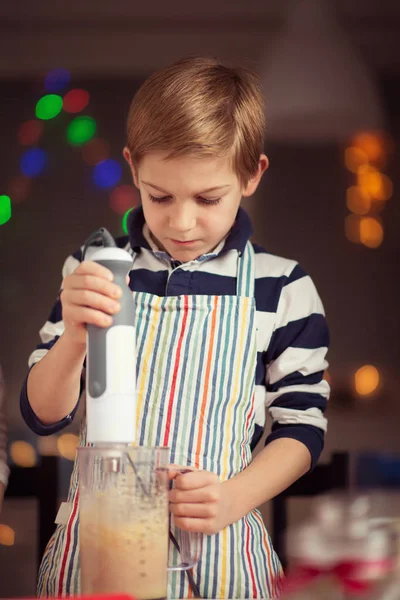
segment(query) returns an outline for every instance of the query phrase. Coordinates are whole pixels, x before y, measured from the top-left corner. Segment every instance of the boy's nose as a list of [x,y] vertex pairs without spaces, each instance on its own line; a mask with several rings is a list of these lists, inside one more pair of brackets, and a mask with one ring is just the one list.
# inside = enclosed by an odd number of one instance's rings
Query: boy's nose
[[195,215],[192,210],[183,208],[174,211],[170,216],[170,228],[176,231],[183,232],[189,231],[195,227],[196,221]]

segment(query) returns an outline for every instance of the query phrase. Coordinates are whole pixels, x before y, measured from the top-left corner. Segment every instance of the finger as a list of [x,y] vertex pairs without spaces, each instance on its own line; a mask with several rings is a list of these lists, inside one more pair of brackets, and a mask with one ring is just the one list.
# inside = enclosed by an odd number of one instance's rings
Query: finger
[[176,517],[201,518],[215,518],[217,515],[217,506],[213,504],[171,504],[170,507],[170,512]]
[[64,320],[67,324],[68,321],[72,322],[73,325],[86,324],[94,325],[103,328],[112,326],[113,321],[112,317],[100,311],[85,307],[73,307],[75,308],[71,311],[70,307],[65,313]]
[[205,471],[196,471],[178,475],[175,479],[175,488],[183,490],[198,489],[209,485],[218,482],[218,478],[213,474],[209,472]]
[[185,491],[174,488],[169,493],[169,503],[209,503],[218,502],[220,497],[218,493],[215,489],[209,486],[198,489],[186,490]]
[[119,311],[121,307],[119,302],[108,297],[102,294],[85,289],[76,289],[68,290],[69,289],[63,291],[63,303],[69,303],[71,306],[71,310],[77,307],[86,307],[101,311],[110,314],[115,314]]
[[181,517],[174,517],[174,522],[177,527],[185,531],[197,533],[211,534],[214,533],[211,523],[206,519],[197,518]]
[[174,480],[175,479],[180,475],[186,474],[186,473],[190,472],[195,471],[195,468],[190,466],[178,465],[173,464],[168,466],[168,475],[170,480]]
[[94,261],[84,261],[79,264],[79,266],[75,269],[74,273],[82,274],[83,275],[87,274],[97,276],[105,279],[111,281],[114,279],[113,273],[108,269],[102,265]]
[[73,273],[69,277],[65,279],[62,286],[64,291],[68,289],[82,289],[94,291],[113,298],[119,298],[122,294],[121,288],[117,285],[101,277],[88,274]]

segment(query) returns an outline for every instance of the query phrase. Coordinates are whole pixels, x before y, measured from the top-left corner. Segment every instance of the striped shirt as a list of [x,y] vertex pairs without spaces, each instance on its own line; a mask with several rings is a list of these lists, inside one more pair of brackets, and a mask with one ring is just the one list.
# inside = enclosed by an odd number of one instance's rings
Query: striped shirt
[[[324,413],[329,395],[329,384],[322,378],[327,367],[326,357],[329,335],[322,304],[312,280],[297,262],[275,256],[254,243],[255,257],[255,291],[257,342],[257,362],[255,376],[256,427],[252,442],[253,449],[261,438],[265,425],[267,408],[272,420],[272,429],[266,439],[266,444],[278,438],[294,438],[306,445],[312,457],[312,467],[316,464],[323,447],[327,423]],[[245,211],[240,208],[234,225],[226,239],[212,252],[185,263],[173,260],[166,252],[159,250],[150,237],[141,207],[130,212],[128,223],[129,236],[117,238],[118,246],[136,254],[130,277],[130,287],[133,291],[146,292],[160,296],[199,295],[236,295],[237,253],[242,253],[252,233],[250,220]],[[56,342],[64,330],[60,300],[58,298],[48,319],[40,331],[41,342],[29,357],[29,367],[40,360]],[[21,394],[21,412],[28,426],[40,436],[57,432],[70,423],[77,409],[60,422],[45,426],[38,420],[29,403],[25,381]],[[65,260],[62,273],[63,277],[73,272],[82,259],[82,249]],[[95,248],[90,247],[85,257],[89,259]]]

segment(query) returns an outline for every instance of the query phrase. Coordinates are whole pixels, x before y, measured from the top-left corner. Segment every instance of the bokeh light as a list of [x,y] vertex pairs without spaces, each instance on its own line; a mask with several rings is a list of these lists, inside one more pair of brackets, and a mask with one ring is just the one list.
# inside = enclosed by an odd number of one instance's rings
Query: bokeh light
[[30,443],[23,441],[16,441],[11,443],[9,452],[11,457],[13,461],[17,466],[24,467],[35,467],[37,460],[36,452],[34,448]]
[[41,98],[36,105],[36,118],[43,120],[49,120],[56,117],[62,110],[63,102],[62,98],[58,95],[54,94],[50,94]]
[[128,230],[127,223],[130,212],[134,209],[132,208],[130,208],[124,215],[122,219],[122,229],[126,235],[127,233],[128,235]]
[[47,156],[46,152],[42,149],[38,148],[32,148],[25,151],[22,155],[20,161],[20,168],[23,174],[28,177],[33,177],[39,175],[44,169],[46,165],[47,160]]
[[369,162],[379,165],[381,168],[386,164],[388,156],[392,151],[392,143],[390,137],[385,132],[379,131],[363,131],[355,135],[352,140],[351,145],[364,152],[368,158]]
[[76,454],[76,451],[79,439],[77,435],[71,433],[62,434],[58,439],[57,444],[58,450],[60,455],[65,458],[74,462]]
[[63,99],[63,109],[67,112],[73,114],[78,113],[85,109],[89,103],[90,98],[89,94],[86,90],[80,89],[73,89],[66,94]]
[[0,524],[0,545],[9,546],[13,546],[15,542],[15,533],[13,529],[7,525],[5,524]]
[[15,204],[22,202],[28,197],[32,187],[32,179],[23,175],[18,175],[11,179],[8,185],[8,191],[9,195],[12,199],[12,202]]
[[362,190],[365,195],[369,195],[373,198],[379,201],[387,201],[391,196],[393,192],[393,185],[389,177],[388,177],[373,167],[364,165],[359,168],[357,173],[358,181],[358,185]]
[[44,82],[45,89],[49,92],[57,92],[65,88],[70,82],[71,76],[68,70],[61,68],[57,68],[50,71],[46,76]]
[[360,225],[361,217],[355,214],[351,214],[346,217],[345,222],[345,234],[348,240],[354,243],[360,243]]
[[67,131],[67,138],[70,144],[74,146],[82,146],[94,137],[97,127],[96,121],[92,118],[87,116],[82,116],[74,118],[69,125]]
[[12,212],[11,209],[11,200],[9,196],[7,195],[0,195],[0,225],[2,225],[6,223],[10,220]]
[[18,131],[18,142],[22,145],[27,146],[35,144],[38,142],[43,132],[43,122],[36,119],[33,119],[22,124]]
[[111,209],[115,212],[120,215],[124,215],[129,209],[139,204],[139,195],[136,189],[131,185],[120,185],[114,189],[111,193],[110,198],[110,203]]
[[113,187],[118,184],[122,176],[122,165],[117,161],[113,159],[107,159],[95,165],[93,176],[94,183],[100,187],[105,188]]
[[360,226],[360,239],[361,243],[370,248],[376,248],[380,246],[383,240],[384,234],[383,227],[381,223],[377,218],[371,217],[361,217]]
[[347,206],[350,211],[358,215],[366,215],[371,209],[372,204],[372,200],[370,196],[364,192],[362,188],[358,186],[352,186],[348,188],[346,195],[347,199]]
[[58,449],[58,443],[57,445],[58,440],[57,436],[53,435],[48,435],[50,436],[45,436],[39,437],[38,442],[38,449],[39,453],[43,456],[56,456],[59,454]]
[[354,379],[354,384],[356,392],[361,396],[371,395],[378,387],[380,383],[380,375],[378,370],[375,366],[371,365],[364,365],[355,372]]
[[345,165],[348,170],[352,172],[356,173],[362,165],[368,164],[368,157],[366,153],[362,149],[352,146],[345,149]]
[[107,141],[103,139],[98,138],[94,138],[84,145],[82,149],[82,157],[85,163],[90,166],[94,166],[110,157],[110,147]]

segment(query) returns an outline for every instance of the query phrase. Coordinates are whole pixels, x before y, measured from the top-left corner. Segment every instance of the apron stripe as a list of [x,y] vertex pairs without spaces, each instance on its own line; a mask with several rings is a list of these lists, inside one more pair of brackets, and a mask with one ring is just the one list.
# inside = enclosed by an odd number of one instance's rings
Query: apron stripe
[[[143,370],[144,375],[147,379],[143,381],[141,389],[143,394],[145,394],[144,409],[147,415],[151,409],[151,392],[154,388],[159,390],[159,384],[160,374],[156,383],[154,381],[157,370],[155,369],[157,357],[156,353],[152,352],[149,345],[148,353],[152,354],[151,366],[147,370]],[[143,445],[147,435],[151,438],[154,426],[156,422],[156,415],[154,409],[150,415],[145,427],[140,427],[140,445]],[[157,331],[155,342],[155,345],[159,344],[162,329],[159,325],[161,310],[156,300],[155,307],[155,315],[151,322],[151,329]],[[140,412],[138,406],[137,421],[137,428]]]
[[263,538],[264,546],[267,550],[267,560],[268,564],[265,564],[265,573],[268,574],[266,579],[269,593],[272,594],[274,593],[274,581],[276,577],[275,569],[272,565],[271,560],[271,549],[269,541],[265,530],[263,521],[261,515],[256,511],[254,511],[253,514],[256,520],[259,522],[260,532]]
[[[255,528],[251,541],[252,545],[252,552],[254,556],[256,556],[261,563],[263,567],[262,569],[255,569],[255,577],[257,581],[257,589],[262,590],[266,584],[267,586],[268,590],[268,594],[270,597],[271,591],[269,577],[266,575],[267,571],[267,564],[265,559],[262,555],[260,551],[262,546],[262,532],[260,528],[259,523],[255,517],[255,513],[253,511],[250,516]],[[262,572],[265,576],[263,583],[260,579],[260,575]]]
[[250,551],[250,542],[251,530],[249,525],[247,516],[244,518],[246,531],[245,533],[246,555],[248,566],[250,573],[252,588],[252,597],[255,598],[257,597],[257,593],[254,572],[252,563],[252,559]]
[[[147,340],[147,348],[145,352],[143,361],[144,365],[138,387],[137,402],[136,431],[138,429],[141,410],[143,402],[143,398],[146,388],[144,384],[144,380],[148,372],[148,368],[146,368],[148,365],[150,353],[152,347],[152,343],[154,339],[157,329],[156,325],[158,321],[160,316],[160,312],[158,310],[154,310],[153,318],[150,324],[150,331],[149,335],[143,335],[142,341]],[[157,309],[161,299],[160,298],[158,302],[156,301],[155,309]]]
[[[188,383],[198,379],[195,374],[196,362],[184,360],[182,368],[179,390],[177,395],[179,400],[179,410],[177,409],[175,416],[175,420],[173,434],[173,439],[178,439],[179,432],[186,432],[190,430],[189,423],[193,423],[193,414],[181,407],[182,399],[187,397]],[[189,345],[192,339],[195,344],[199,336],[199,319],[196,319],[197,310],[196,309],[195,299],[193,298],[194,305],[191,313],[190,322],[187,330],[188,334],[185,343],[184,354],[187,354]],[[186,461],[191,464],[190,457],[179,456],[177,459],[179,464],[185,464]],[[193,413],[196,414],[196,407],[194,403],[193,409]],[[195,396],[199,397],[200,393]]]
[[[156,355],[160,365],[158,369],[160,374],[160,386],[161,392],[159,396],[152,397],[153,409],[153,414],[157,424],[156,434],[154,438],[147,438],[147,445],[162,445],[162,433],[165,429],[166,422],[165,415],[164,406],[166,406],[166,399],[170,388],[172,373],[173,375],[172,361],[174,357],[174,353],[168,350],[166,346],[175,348],[179,329],[180,309],[180,300],[178,297],[174,306],[174,311],[170,310],[164,311],[168,306],[165,298],[163,299],[162,310],[165,312],[165,321],[163,331],[163,343],[159,349],[153,348],[153,351]],[[145,426],[147,418],[147,413],[143,413],[146,417],[142,422],[141,427]],[[151,389],[147,393],[152,394]],[[171,460],[173,455],[173,450],[171,453]]]
[[59,584],[58,591],[58,595],[61,596],[63,595],[63,583],[69,550],[71,538],[71,533],[72,525],[76,516],[78,507],[78,496],[79,494],[77,489],[73,509],[67,528],[67,535],[65,548],[61,566]]
[[[187,444],[187,453],[188,457],[191,457],[193,453],[193,447],[196,441],[196,435],[198,408],[201,395],[201,388],[203,383],[205,366],[205,361],[201,359],[206,353],[208,334],[208,329],[205,324],[203,324],[202,331],[202,336],[200,349],[194,357],[195,363],[197,366],[197,372],[195,372],[195,378],[196,382],[195,393],[193,399],[193,407],[192,411],[187,405],[186,410],[191,422],[189,434],[182,442]],[[203,298],[200,306],[208,313],[211,308],[208,298]],[[203,318],[198,320],[203,322]],[[187,393],[191,393],[189,389]],[[190,382],[187,383],[190,387]]]
[[168,447],[172,411],[174,403],[174,399],[176,386],[177,376],[180,361],[181,357],[181,349],[187,321],[188,317],[188,301],[187,296],[184,296],[184,302],[182,324],[177,347],[174,367],[172,381],[171,389],[169,397],[169,404],[167,414],[166,427],[165,429],[163,445]]
[[199,460],[201,448],[203,440],[203,429],[208,398],[208,394],[210,377],[211,365],[213,357],[214,343],[216,329],[216,325],[218,301],[218,297],[213,297],[213,307],[211,328],[208,334],[209,336],[209,348],[206,367],[203,398],[200,413],[200,423],[198,432],[196,452],[196,461],[195,465],[197,469],[201,466]]

